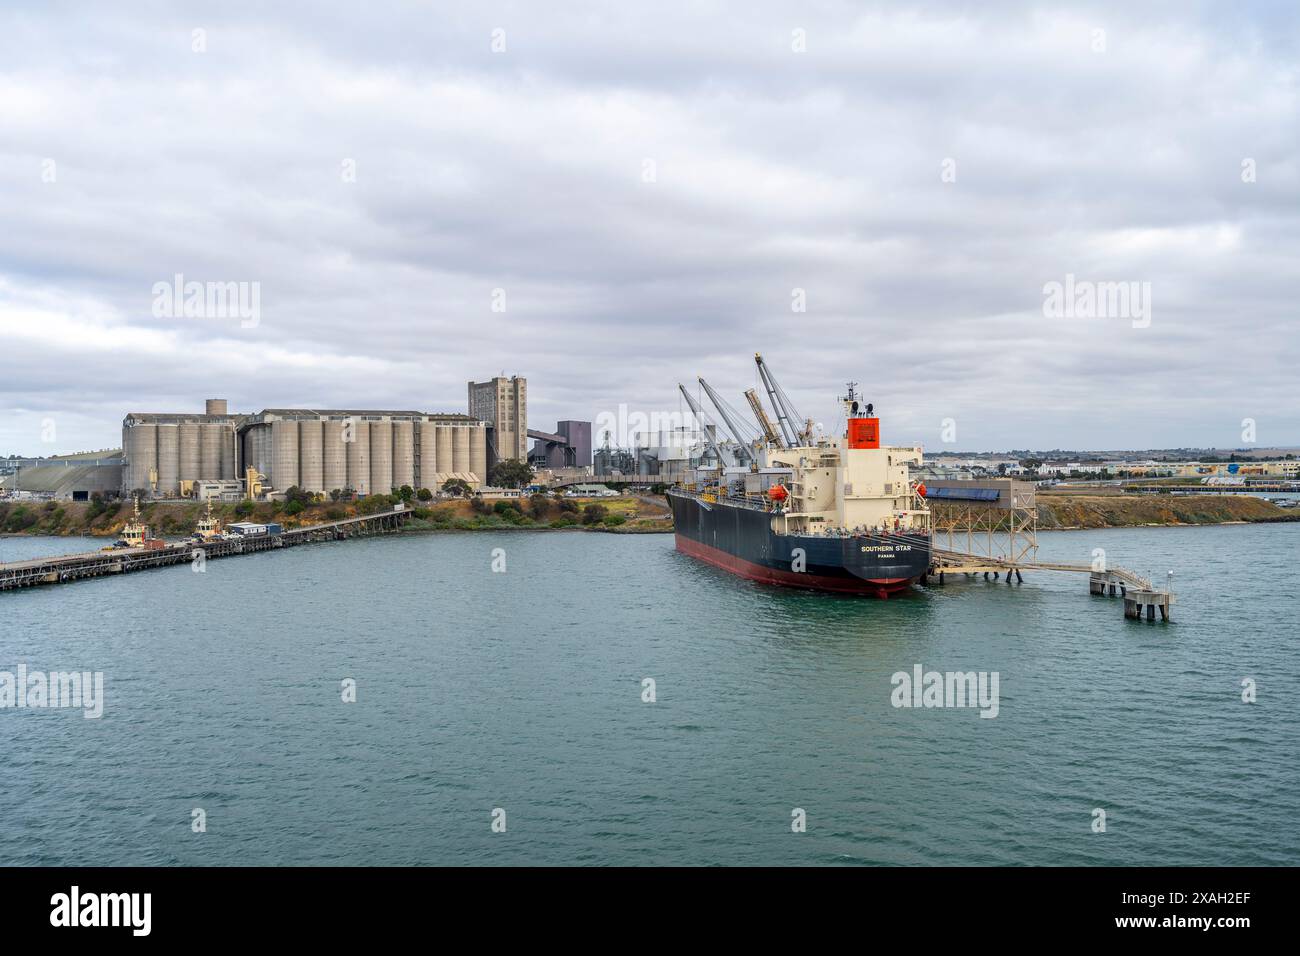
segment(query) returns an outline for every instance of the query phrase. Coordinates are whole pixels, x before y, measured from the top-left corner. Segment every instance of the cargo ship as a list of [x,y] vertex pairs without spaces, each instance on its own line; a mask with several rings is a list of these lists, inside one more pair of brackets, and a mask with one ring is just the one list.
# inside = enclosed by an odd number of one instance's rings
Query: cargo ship
[[[880,445],[880,421],[869,404],[864,406],[851,382],[842,401],[847,425],[839,436],[816,435],[811,421],[801,421],[758,354],[759,371],[778,416],[774,425],[753,389],[745,393],[759,426],[757,439],[747,442],[735,411],[700,379],[737,441],[730,454],[710,436],[715,465],[702,465],[667,492],[674,519],[677,550],[728,572],[768,584],[883,598],[904,591],[926,574],[931,564],[930,513],[925,501],[925,488],[910,479],[910,466],[922,462],[921,447]],[[698,416],[702,409],[681,389]],[[705,436],[717,434],[706,424]]]

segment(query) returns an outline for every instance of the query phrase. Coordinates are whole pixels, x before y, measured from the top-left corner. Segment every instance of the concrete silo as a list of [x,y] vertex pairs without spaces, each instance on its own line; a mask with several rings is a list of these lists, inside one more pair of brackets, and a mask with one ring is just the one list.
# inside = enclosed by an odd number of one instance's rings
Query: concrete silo
[[420,457],[420,472],[417,478],[420,487],[428,488],[433,491],[438,491],[435,476],[439,469],[436,441],[437,427],[436,423],[431,421],[424,421],[419,423],[418,434]]
[[469,445],[470,465],[469,469],[476,477],[481,484],[487,484],[488,480],[487,469],[487,458],[486,427],[482,425],[470,426],[470,441]]
[[179,491],[179,428],[175,425],[158,425],[157,430],[158,483],[157,494],[164,497],[175,497]]
[[452,431],[451,426],[439,424],[436,430],[436,446],[437,472],[443,474],[453,472]]
[[347,487],[347,447],[343,441],[344,421],[324,421],[323,426],[322,449],[323,467],[322,490],[327,493]]
[[470,471],[470,443],[468,426],[458,425],[452,429],[452,470],[458,474],[462,474]]
[[229,429],[222,424],[210,423],[200,425],[200,456],[199,473],[196,477],[204,479],[214,479],[222,477],[222,444],[228,437]]
[[392,486],[400,488],[405,485],[415,488],[415,469],[414,429],[412,421],[393,421],[392,426]]
[[203,477],[200,473],[201,469],[201,426],[196,423],[182,423],[177,426],[178,438],[178,479],[193,480]]
[[303,490],[315,493],[324,492],[323,459],[323,437],[322,422],[318,420],[303,420],[299,423],[299,485]]
[[282,492],[299,483],[299,429],[297,420],[276,419],[271,424],[272,454],[271,471],[268,475],[271,486],[276,490]]
[[393,439],[392,424],[386,421],[370,422],[370,494],[389,494],[393,483]]
[[359,418],[354,418],[348,423],[352,433],[352,440],[346,443],[347,485],[359,494],[369,494],[371,489],[370,476],[370,442],[369,423]]
[[123,449],[127,460],[122,491],[128,494],[138,489],[149,490],[149,470],[157,468],[157,426],[152,424],[136,424],[123,429]]
[[221,435],[219,477],[223,479],[232,479],[239,477],[236,473],[237,469],[236,450],[238,439],[235,427],[231,424],[223,424],[219,428]]

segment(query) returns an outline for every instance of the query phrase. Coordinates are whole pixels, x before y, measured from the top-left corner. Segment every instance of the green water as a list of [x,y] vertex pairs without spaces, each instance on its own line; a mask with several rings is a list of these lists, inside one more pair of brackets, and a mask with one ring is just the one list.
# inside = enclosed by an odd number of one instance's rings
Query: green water
[[[1300,525],[1277,525],[1044,533],[1041,556],[1086,562],[1102,546],[1111,562],[1159,576],[1173,568],[1177,598],[1172,625],[1125,621],[1119,601],[1089,596],[1083,577],[1032,573],[1022,585],[961,581],[885,601],[790,592],[741,581],[675,553],[671,536],[520,532],[414,535],[310,546],[104,580],[0,594],[0,668],[103,671],[104,717],[88,721],[76,710],[0,709],[0,864],[1300,864],[1300,742],[1297,611],[1290,571]],[[999,714],[987,720],[975,709],[892,707],[891,675],[919,664],[926,670],[998,672]],[[84,542],[3,539],[0,560],[83,547]],[[1259,700],[1243,704],[1241,681],[1254,678]],[[206,811],[207,832],[191,832],[193,809]],[[1096,808],[1107,811],[1107,832],[1091,832]],[[806,812],[807,832],[791,832],[794,809]],[[492,832],[493,808],[505,810],[506,832]],[[356,680],[356,703],[340,699],[346,678]],[[643,702],[643,679],[655,680],[656,701]]]

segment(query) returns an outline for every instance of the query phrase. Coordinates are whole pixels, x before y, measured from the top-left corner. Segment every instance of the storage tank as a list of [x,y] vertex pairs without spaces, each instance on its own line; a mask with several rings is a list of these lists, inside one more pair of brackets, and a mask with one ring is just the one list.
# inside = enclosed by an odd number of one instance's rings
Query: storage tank
[[470,462],[470,470],[476,477],[481,484],[488,484],[487,463],[486,427],[481,425],[470,427],[470,442],[469,446]]
[[[267,477],[268,483],[273,469],[272,455],[271,426],[266,423],[260,423],[246,430],[244,437],[244,449],[242,457],[242,468],[253,468]],[[242,480],[244,475],[237,476]]]
[[322,422],[318,420],[304,420],[299,422],[299,486],[304,490],[316,493],[326,490],[323,484],[323,441]]
[[370,422],[370,494],[389,494],[393,484],[393,453],[392,426],[390,422]]
[[224,424],[213,428],[221,434],[219,477],[223,479],[233,479],[237,477],[236,449],[238,438],[234,424]]
[[179,428],[175,425],[158,425],[157,431],[158,465],[158,495],[171,498],[179,493]]
[[157,467],[157,426],[152,424],[138,424],[124,429],[123,446],[128,465],[124,472],[124,492],[129,493],[142,488],[148,493],[150,469]]
[[469,430],[468,426],[456,425],[452,431],[452,471],[460,474],[470,472],[469,441]]
[[359,418],[353,418],[350,423],[352,434],[352,441],[345,442],[347,459],[347,486],[359,494],[370,494],[370,460],[369,423]]
[[453,471],[452,430],[450,425],[438,424],[436,432],[436,447],[437,473],[447,474]]
[[199,473],[196,477],[203,479],[213,479],[221,477],[222,458],[222,443],[226,436],[228,429],[221,425],[215,424],[200,425],[200,456]]
[[414,432],[413,423],[408,421],[394,421],[392,425],[392,484],[396,487],[409,486],[415,488],[414,456]]
[[419,487],[428,488],[434,491],[438,490],[435,476],[439,469],[436,441],[437,427],[436,422],[424,421],[419,424],[418,432],[420,447],[420,473],[417,477]]
[[322,490],[327,493],[342,489],[348,485],[347,476],[347,448],[343,441],[344,422],[340,421],[323,421],[322,453],[323,465]]
[[277,419],[271,423],[272,451],[271,471],[268,477],[273,488],[282,492],[291,487],[299,484],[298,460],[299,456],[299,435],[298,422],[294,420]]
[[205,403],[205,414],[210,415],[227,415],[227,400],[223,399],[207,399]]
[[183,423],[178,426],[179,456],[179,479],[194,480],[200,478],[201,464],[201,441],[200,434],[201,426],[194,423]]

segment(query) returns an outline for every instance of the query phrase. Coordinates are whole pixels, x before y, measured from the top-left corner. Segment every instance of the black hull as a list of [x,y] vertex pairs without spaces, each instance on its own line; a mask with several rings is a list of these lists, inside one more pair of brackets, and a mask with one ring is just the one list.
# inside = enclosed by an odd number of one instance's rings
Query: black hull
[[[928,571],[931,561],[929,536],[912,534],[861,535],[850,537],[775,534],[771,529],[772,515],[764,511],[720,502],[708,502],[673,489],[667,496],[673,512],[678,550],[740,576],[767,583],[843,593],[883,596],[907,589]],[[802,560],[795,552],[802,548]]]

